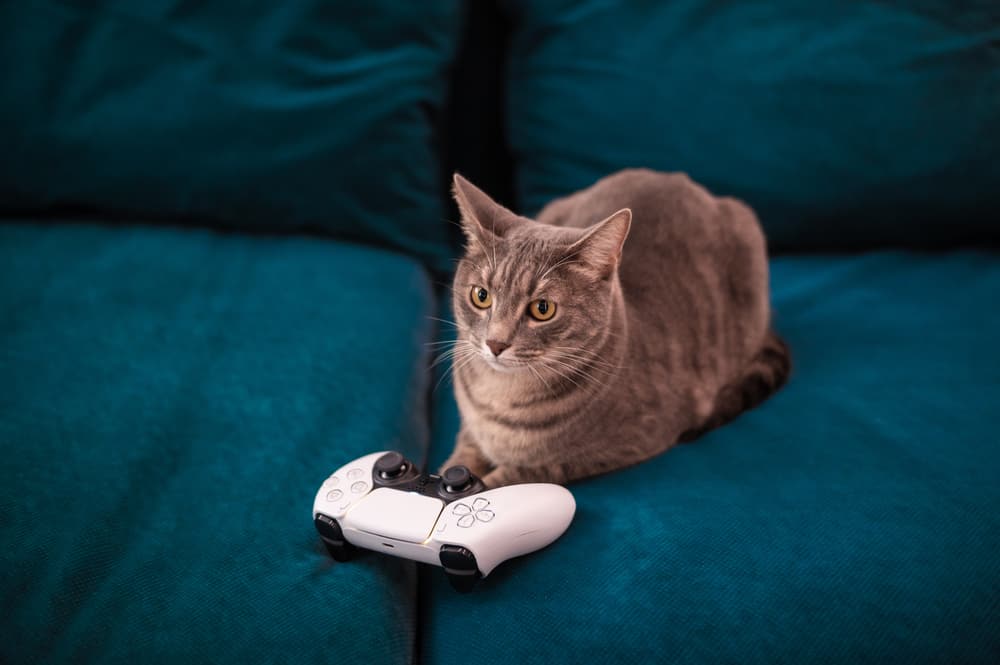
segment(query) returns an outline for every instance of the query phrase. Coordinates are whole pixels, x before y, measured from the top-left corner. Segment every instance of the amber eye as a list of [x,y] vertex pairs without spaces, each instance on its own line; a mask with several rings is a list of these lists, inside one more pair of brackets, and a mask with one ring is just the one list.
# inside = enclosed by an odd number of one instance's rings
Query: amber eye
[[471,300],[476,307],[483,309],[489,308],[492,303],[492,296],[485,288],[477,286],[472,288],[471,295]]
[[538,299],[531,302],[529,306],[529,314],[535,319],[541,321],[546,321],[552,318],[556,311],[556,307],[555,303],[542,299]]

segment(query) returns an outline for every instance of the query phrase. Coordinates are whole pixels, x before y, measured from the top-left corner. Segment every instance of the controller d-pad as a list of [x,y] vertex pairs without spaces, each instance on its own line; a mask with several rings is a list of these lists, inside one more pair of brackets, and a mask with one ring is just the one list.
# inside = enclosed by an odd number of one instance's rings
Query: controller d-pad
[[329,501],[336,501],[340,499],[343,495],[342,490],[334,489],[327,493],[326,498]]
[[355,494],[359,494],[365,492],[368,488],[368,484],[363,481],[357,481],[351,485],[351,492]]
[[347,474],[348,479],[355,480],[362,477],[364,475],[364,471],[359,468],[355,468],[348,471]]
[[457,503],[452,508],[452,513],[459,517],[457,524],[459,527],[466,528],[473,526],[477,521],[484,522],[489,522],[495,517],[495,513],[491,510],[487,509],[490,504],[489,500],[481,497],[474,500],[471,507],[467,504],[463,503]]

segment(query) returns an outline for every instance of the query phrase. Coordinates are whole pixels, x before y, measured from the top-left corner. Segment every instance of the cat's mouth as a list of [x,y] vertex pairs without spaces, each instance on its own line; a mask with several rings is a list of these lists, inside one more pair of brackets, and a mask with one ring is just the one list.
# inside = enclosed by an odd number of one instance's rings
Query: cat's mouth
[[522,360],[504,355],[497,357],[488,349],[484,349],[480,354],[483,359],[492,369],[502,372],[509,373],[523,370],[528,365],[527,361]]

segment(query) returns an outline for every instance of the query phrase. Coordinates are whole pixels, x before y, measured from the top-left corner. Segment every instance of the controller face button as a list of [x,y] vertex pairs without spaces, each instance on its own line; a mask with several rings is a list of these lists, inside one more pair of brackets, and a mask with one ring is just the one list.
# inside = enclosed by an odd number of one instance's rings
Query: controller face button
[[327,493],[326,498],[329,501],[334,501],[338,500],[343,496],[343,492],[341,490],[335,489]]
[[351,492],[356,494],[360,494],[364,492],[368,489],[368,484],[363,481],[358,481],[353,483],[351,487]]
[[488,522],[492,520],[494,516],[493,511],[487,510],[482,510],[476,513],[476,518],[480,521],[484,522]]
[[489,504],[489,500],[482,498],[477,498],[473,503],[472,507],[474,511],[479,511],[485,509]]
[[471,527],[475,523],[476,519],[473,515],[469,514],[464,516],[459,519],[457,523],[459,527],[466,528]]
[[459,503],[454,506],[452,510],[453,514],[458,515],[467,515],[471,513],[471,510],[467,504]]
[[348,471],[347,474],[348,479],[355,480],[362,477],[364,474],[363,470],[359,468],[355,468]]

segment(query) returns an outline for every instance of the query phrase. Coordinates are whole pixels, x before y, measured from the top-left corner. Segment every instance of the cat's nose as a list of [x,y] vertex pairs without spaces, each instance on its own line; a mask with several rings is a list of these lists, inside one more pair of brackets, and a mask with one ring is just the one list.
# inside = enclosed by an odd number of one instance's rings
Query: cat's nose
[[495,340],[487,340],[486,344],[495,356],[499,356],[502,352],[510,347],[510,344]]

